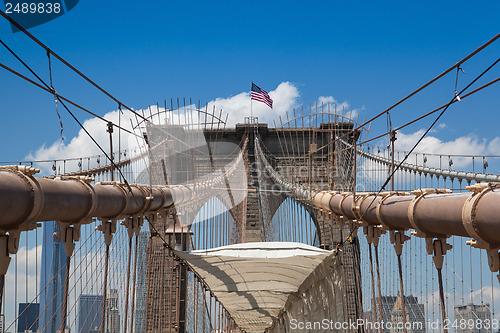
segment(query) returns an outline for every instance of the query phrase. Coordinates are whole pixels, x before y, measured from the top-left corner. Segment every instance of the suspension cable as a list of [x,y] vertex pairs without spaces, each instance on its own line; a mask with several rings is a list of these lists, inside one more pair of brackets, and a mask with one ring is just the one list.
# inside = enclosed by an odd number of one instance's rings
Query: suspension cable
[[[90,138],[103,153],[110,162],[114,168],[116,168],[124,180],[124,182],[127,186],[130,192],[132,191],[120,168],[117,166],[113,160],[105,151],[95,139],[88,131],[78,119],[58,96],[54,88],[49,86],[46,82],[37,75],[36,76],[40,82],[48,89],[49,89],[51,94],[54,94],[61,104],[82,129]],[[20,57],[16,55],[16,57],[30,72],[35,73]],[[10,48],[9,50],[14,54],[14,53]],[[4,14],[1,10],[0,13]]]
[[31,39],[44,49],[45,49],[48,54],[51,54],[60,61],[80,76],[91,84],[110,98],[114,101],[144,120],[147,119],[127,106],[104,89],[64,59],[52,50],[46,45],[34,36],[13,19],[6,14],[0,9],[0,15],[2,16]]
[[406,308],[404,290],[403,277],[401,259],[401,254],[397,254],[398,268],[399,274],[399,278],[401,298],[401,302],[402,316],[404,328],[404,332],[407,333],[406,322],[407,324],[406,312]]
[[[8,71],[26,81],[34,85],[52,95],[53,93],[50,88],[47,88],[39,84],[25,76],[14,70],[2,63],[0,63],[0,67]],[[70,104],[91,115],[107,123],[111,122],[110,121],[100,116],[85,108],[65,97],[57,93],[57,98]],[[138,135],[133,132],[114,123],[113,125],[130,134],[140,138],[144,139],[142,136]]]
[[[431,111],[400,126],[394,129],[394,131],[399,131],[399,130],[408,126],[425,118],[448,106],[448,104],[445,104]],[[500,81],[500,77],[495,79],[470,92],[460,97],[461,101],[462,100],[478,92],[491,85]],[[390,133],[389,131],[372,138],[368,139],[358,144],[364,144],[375,140],[385,136]],[[451,104],[458,102],[457,98],[453,100]],[[433,155],[429,153],[428,155]]]
[[354,133],[374,120],[382,116],[402,103],[418,93],[450,72],[455,69],[491,44],[500,38],[500,32],[492,38],[452,66],[423,85],[414,91],[391,106],[357,127],[353,129],[336,140],[341,139],[353,133]]
[[[500,62],[500,58],[499,58],[487,68],[479,75],[473,80],[455,96],[453,98],[446,106],[427,129],[404,157],[397,165],[387,178],[383,184],[380,188],[377,194],[380,194],[384,190],[386,186],[392,178],[397,170],[399,170],[402,165],[425,137],[439,120],[448,109],[456,98],[464,92],[492,68],[499,62]],[[375,202],[376,195],[368,207],[369,208]]]

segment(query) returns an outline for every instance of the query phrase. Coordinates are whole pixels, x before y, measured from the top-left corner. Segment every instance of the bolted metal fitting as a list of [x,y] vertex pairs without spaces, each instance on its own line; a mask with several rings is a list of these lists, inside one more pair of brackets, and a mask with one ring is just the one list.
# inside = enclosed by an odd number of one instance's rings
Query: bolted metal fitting
[[448,189],[442,189],[428,188],[424,188],[422,189],[418,189],[411,191],[411,195],[412,194],[418,197],[423,195],[426,194],[448,194],[452,193],[452,190]]
[[390,238],[391,244],[394,244],[394,247],[397,255],[400,256],[402,253],[403,246],[404,242],[405,242],[410,239],[410,236],[404,235],[404,231],[400,231],[390,230]]
[[363,230],[367,240],[368,244],[372,244],[376,247],[378,246],[381,235],[386,232],[380,226],[367,225],[363,226]]
[[21,172],[23,174],[27,176],[32,176],[40,172],[40,169],[37,169],[30,166],[20,165],[15,165],[11,166],[0,166],[0,171],[3,170],[8,170]]
[[492,272],[498,272],[500,269],[500,259],[499,250],[497,249],[493,249],[489,250],[486,250],[487,254],[489,267]]
[[79,223],[72,225],[58,221],[56,224],[60,226],[60,230],[54,233],[54,237],[60,238],[64,245],[66,257],[71,257],[73,253],[75,246],[75,242],[80,240],[80,234],[81,227]]
[[452,245],[447,243],[445,238],[431,239],[433,238],[426,238],[426,247],[428,255],[433,255],[433,259],[435,266],[438,270],[442,270],[444,260],[444,256],[448,251],[452,249]]
[[143,220],[142,217],[138,216],[136,217],[130,217],[121,222],[120,224],[126,227],[129,238],[132,238],[134,234],[138,236],[140,232],[140,230],[143,224]]
[[5,234],[1,235],[0,236],[0,275],[5,276],[7,273],[9,265],[11,260],[10,255],[8,248],[8,242],[9,236]]
[[112,241],[113,235],[116,231],[116,227],[117,221],[115,220],[105,220],[105,219],[101,221],[101,225],[97,226],[95,230],[101,231],[104,235],[105,245],[110,246]]
[[20,232],[9,232],[9,234],[4,233],[0,234],[0,275],[5,276],[7,273],[10,262],[11,261],[10,254],[16,254],[18,250],[19,246]]

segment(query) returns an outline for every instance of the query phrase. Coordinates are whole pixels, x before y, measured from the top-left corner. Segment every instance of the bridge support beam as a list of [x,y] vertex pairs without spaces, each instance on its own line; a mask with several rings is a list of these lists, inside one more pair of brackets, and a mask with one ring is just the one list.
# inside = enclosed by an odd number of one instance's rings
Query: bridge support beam
[[414,197],[408,193],[394,192],[384,192],[378,195],[374,193],[364,194],[361,199],[355,200],[352,193],[346,193],[328,192],[328,195],[322,192],[313,194],[311,199],[316,207],[330,211],[336,214],[345,216],[349,219],[359,219],[364,225],[379,227],[388,230],[401,230],[416,229],[416,236],[445,239],[453,235],[473,238],[466,244],[487,250],[490,269],[494,272],[500,270],[500,224],[498,220],[500,213],[500,183],[478,183],[466,188],[473,193],[453,193],[449,190],[424,189],[413,191]]

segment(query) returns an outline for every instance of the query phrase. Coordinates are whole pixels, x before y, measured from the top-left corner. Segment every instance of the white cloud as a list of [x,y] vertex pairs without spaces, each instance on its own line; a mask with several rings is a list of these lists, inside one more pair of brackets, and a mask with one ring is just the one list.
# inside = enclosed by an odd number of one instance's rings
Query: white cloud
[[[446,305],[445,305],[450,321],[455,319],[460,320],[461,318],[455,315],[454,307],[462,304],[466,305],[471,303],[478,305],[479,304],[486,304],[492,311],[495,310],[495,319],[500,319],[497,309],[500,308],[500,288],[496,287],[486,286],[482,287],[484,288],[472,291],[472,302],[471,301],[471,293],[464,291],[464,296],[457,290],[454,295],[452,292],[444,293]],[[435,316],[434,320],[440,318],[441,305],[440,300],[439,291],[428,292],[427,296],[419,296],[419,302],[424,304],[429,314],[434,312]],[[426,318],[427,320],[431,320],[431,318]]]
[[[427,155],[428,161],[426,165],[435,167],[439,167],[441,163],[442,168],[449,168],[449,162],[448,156],[451,155],[451,159],[453,163],[451,169],[458,169],[468,167],[472,165],[472,158],[468,157],[453,157],[453,155],[473,155],[478,156],[492,154],[498,154],[500,151],[500,137],[497,137],[490,141],[484,138],[480,138],[472,134],[468,134],[449,141],[445,141],[434,135],[427,135],[420,143],[417,147],[414,152],[420,154],[424,153],[442,155],[441,162],[438,156]],[[396,150],[403,151],[409,151],[420,138],[426,130],[421,129],[413,133],[407,134],[400,132],[397,135],[397,140],[395,144]],[[479,164],[475,166],[482,168]]]
[[[49,161],[99,155],[103,154],[84,131],[80,130],[74,138],[64,141],[58,140],[50,144],[44,143],[38,150],[27,155],[25,160],[45,160]],[[280,115],[284,116],[286,111],[296,106],[299,93],[295,85],[289,82],[283,82],[269,93],[274,102],[274,107],[271,111],[264,103],[252,102],[253,113],[262,122],[270,122],[274,119],[278,119]],[[215,108],[229,114],[229,126],[244,121],[244,117],[250,115],[250,93],[244,92],[228,98],[218,98],[208,103],[208,110]],[[106,130],[107,123],[97,118],[90,118],[82,124],[107,153],[109,152],[109,135]],[[130,120],[136,123],[135,116],[127,110],[120,116],[119,111],[115,110],[107,113],[102,117],[116,124],[120,123],[124,128],[131,130]],[[137,147],[137,141],[132,135],[122,132],[121,149]],[[166,110],[153,105],[147,109],[137,111],[138,113],[153,114]],[[44,174],[51,174],[53,162],[38,164]],[[76,170],[78,166],[78,161],[66,163],[66,170]],[[170,123],[184,121],[185,116],[177,117],[177,114],[169,119]],[[118,140],[115,127],[114,140],[114,151],[118,151]],[[155,116],[153,120],[157,122],[166,120]],[[102,165],[107,163],[102,155],[100,161]],[[59,163],[57,167],[62,172],[64,166]],[[194,106],[187,106],[186,109],[194,108]],[[196,121],[197,115],[191,118]],[[83,160],[84,167],[88,164]],[[190,118],[189,111],[186,118]]]
[[324,108],[328,108],[328,104],[330,104],[330,111],[339,115],[343,115],[351,119],[356,120],[360,112],[365,107],[359,108],[361,109],[351,107],[348,101],[339,102],[332,96],[320,96],[317,102],[318,108],[323,105]]
[[318,99],[318,103],[320,104],[335,103],[336,103],[336,100],[331,96],[320,96]]
[[[433,133],[429,133],[420,143],[406,161],[411,164],[424,165],[428,167],[447,169],[458,171],[496,174],[500,174],[500,158],[487,157],[483,160],[480,156],[489,155],[500,155],[500,136],[490,140],[471,134],[467,134],[451,140],[444,140],[439,137],[441,131],[437,130]],[[360,159],[360,169],[358,173],[360,190],[371,190],[378,189],[383,183],[376,183],[376,179],[380,179],[380,175],[372,162],[364,159]],[[422,136],[425,132],[424,128],[412,133],[398,132],[395,144],[396,151],[395,158],[398,161],[403,159],[406,154]],[[390,155],[387,149],[387,136],[384,139],[379,141],[375,147],[371,146],[369,152],[390,159]],[[397,170],[395,179],[406,179],[407,173],[398,171]],[[384,175],[389,176],[388,166],[386,167]],[[422,184],[427,184],[427,179],[422,178]],[[432,182],[432,178],[429,184],[437,184]],[[368,150],[367,146],[363,149]],[[447,184],[446,187],[453,185]],[[440,178],[441,183],[444,180]],[[413,183],[409,186],[415,186]]]
[[[76,136],[69,140],[62,141],[60,139],[51,144],[44,143],[36,152],[31,152],[26,157],[27,160],[49,160],[47,161],[101,155],[101,165],[106,164],[104,155],[82,128]],[[92,118],[82,122],[85,128],[106,152],[109,154],[109,134],[107,131],[107,123],[97,118]],[[122,127],[131,130],[130,118],[132,120],[132,113],[125,110],[119,121],[119,111],[110,111],[102,117],[116,124],[120,123]],[[137,146],[134,137],[122,131],[121,138],[121,146],[122,150]],[[42,169],[42,173],[53,173],[52,169],[53,161],[36,165]],[[72,161],[66,163],[66,170],[77,170],[78,161]],[[119,141],[118,139],[117,128],[115,128],[113,147],[114,145],[114,152],[118,150]],[[58,168],[63,172],[64,165],[58,164]],[[87,161],[82,161],[85,167],[87,165]]]
[[233,126],[237,123],[244,123],[244,118],[252,115],[258,117],[260,122],[266,122],[272,124],[273,120],[278,120],[280,116],[284,117],[287,111],[291,111],[297,104],[297,100],[300,95],[296,86],[289,82],[282,82],[273,90],[268,92],[273,101],[273,109],[270,109],[266,104],[251,100],[249,92],[243,92],[231,97],[225,98],[217,98],[208,103],[208,109],[212,110],[214,106],[218,110],[222,109],[225,114],[229,114],[228,122],[228,126]]
[[491,141],[490,141],[487,148],[487,152],[490,154],[495,155],[500,155],[500,137],[496,137]]
[[[250,116],[252,107],[253,115],[259,118],[259,122],[274,126],[273,120],[280,127],[280,115],[285,124],[287,110],[289,118],[293,118],[293,108],[298,106],[300,94],[297,86],[288,81],[280,83],[274,90],[268,92],[274,102],[272,110],[262,102],[251,101],[249,92],[243,92],[227,98],[217,98],[207,103],[207,109],[210,114],[215,107],[217,117],[221,109],[223,110],[222,120],[225,120],[225,114],[229,115],[227,127],[232,127],[237,123],[243,123],[245,117]],[[58,140],[52,143],[45,143],[37,150],[26,156],[26,160],[38,160],[49,161],[36,166],[42,169],[42,175],[53,174],[52,168],[55,160],[69,159],[100,155],[100,165],[109,164],[104,155],[84,131],[80,130],[75,137],[64,141]],[[185,119],[197,122],[199,118],[197,114],[191,114],[189,110],[196,109],[195,105],[186,106],[182,112],[174,110],[174,116],[170,113],[158,116],[158,111],[165,112],[164,108],[153,105],[143,110],[135,110],[140,114],[153,115],[154,122],[184,123]],[[92,136],[101,146],[105,152],[109,153],[109,135],[106,130],[107,123],[97,118],[92,118],[83,122],[84,126]],[[332,96],[320,96],[317,101],[318,109],[322,104],[325,109],[329,106],[332,113],[336,110],[337,114],[342,114],[348,117],[356,118],[359,113],[359,109],[352,109],[347,101],[340,102]],[[107,113],[102,117],[116,124],[120,123],[124,128],[131,130],[131,121],[136,124],[136,118],[131,112],[127,111],[120,115],[119,111],[115,110]],[[128,133],[122,132],[121,138],[121,149],[137,149],[138,143],[143,144],[142,139],[138,139]],[[61,162],[56,163],[57,172],[60,173],[78,170],[78,160],[66,162],[66,166]],[[89,160],[82,160],[82,167],[87,169],[88,163],[92,167],[97,166],[97,157]],[[115,127],[113,138],[113,152],[118,151],[118,131]],[[200,121],[204,121],[203,116]]]
[[[427,135],[420,143],[415,150],[415,152],[422,152],[447,155],[462,154],[479,154],[486,151],[487,144],[486,139],[480,139],[473,135],[462,136],[450,141],[443,141],[435,136],[431,136]],[[424,129],[422,129],[410,134],[404,134],[403,132],[399,132],[397,136],[396,149],[401,150],[407,150],[411,149],[424,133]]]

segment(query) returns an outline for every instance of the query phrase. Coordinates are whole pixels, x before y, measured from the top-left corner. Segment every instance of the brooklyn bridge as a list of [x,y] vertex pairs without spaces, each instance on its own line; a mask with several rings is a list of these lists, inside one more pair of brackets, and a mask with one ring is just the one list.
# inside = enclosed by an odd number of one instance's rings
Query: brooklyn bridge
[[[455,296],[463,288],[478,288],[469,278],[473,266],[462,262],[468,253],[472,262],[484,255],[492,272],[499,271],[499,196],[497,175],[424,166],[432,156],[414,155],[415,164],[397,161],[397,151],[368,151],[365,140],[368,129],[329,108],[299,115],[273,128],[250,117],[233,128],[226,128],[218,116],[203,109],[180,109],[151,114],[147,122],[138,122],[135,129],[144,137],[142,149],[114,153],[114,163],[104,163],[104,157],[83,157],[72,160],[51,161],[55,175],[36,177],[40,169],[24,163],[0,167],[2,281],[9,270],[18,270],[19,256],[36,255],[26,251],[29,240],[37,237],[38,228],[43,234],[40,280],[21,283],[25,278],[16,273],[16,284],[3,284],[4,297],[13,292],[19,301],[30,288],[37,291],[17,312],[12,325],[22,326],[30,308],[36,304],[37,318],[33,331],[122,332],[288,332],[294,323],[312,324],[327,318],[332,322],[321,330],[362,331],[362,326],[354,328],[334,326],[360,319],[390,322],[425,323],[426,319],[446,320],[466,295]],[[427,297],[438,289],[440,302],[436,309],[423,309]],[[477,305],[492,320],[489,306],[493,300]],[[388,178],[387,190],[380,190]],[[23,255],[17,252],[25,244]],[[408,331],[425,331],[425,327]]]
[[[396,125],[388,122],[387,132],[374,134],[370,131],[373,121],[387,121],[393,109],[447,74],[459,76],[461,65],[499,38],[500,34],[371,120],[360,120],[358,114],[329,102],[293,109],[269,125],[250,115],[229,127],[226,114],[231,112],[180,99],[136,113],[39,41],[49,53],[115,101],[131,118],[126,127],[93,114],[106,124],[108,142],[96,142],[101,154],[52,160],[1,162],[0,170],[0,290],[1,332],[204,332],[496,332],[500,327],[494,305],[500,267],[500,174],[497,155],[435,154],[414,149],[450,107],[496,84],[500,77],[480,86],[474,83],[496,65],[499,59],[462,89],[457,87],[450,102],[418,115],[408,123]],[[435,120],[408,151],[395,149],[399,133],[409,125],[424,120]],[[0,67],[52,94],[61,107],[89,111],[57,93],[53,87],[32,80],[0,63]],[[136,143],[121,149],[124,136]]]

